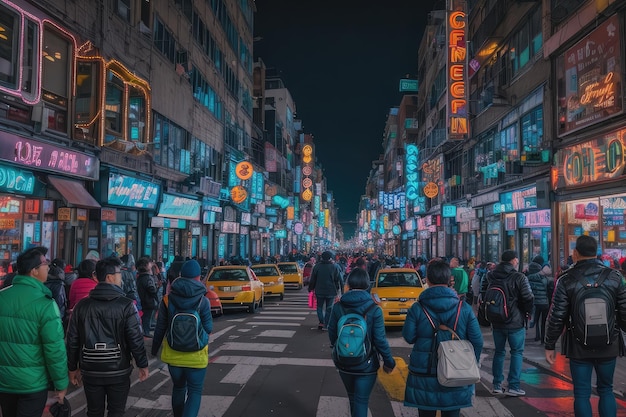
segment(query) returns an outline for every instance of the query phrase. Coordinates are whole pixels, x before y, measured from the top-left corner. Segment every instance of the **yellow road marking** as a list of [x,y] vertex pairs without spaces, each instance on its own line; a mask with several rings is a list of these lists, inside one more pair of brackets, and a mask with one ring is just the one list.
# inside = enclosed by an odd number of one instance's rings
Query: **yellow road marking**
[[382,370],[382,366],[378,371],[378,381],[381,383],[391,400],[400,401],[404,401],[404,397],[406,382],[408,374],[408,366],[402,357],[394,357],[396,362],[396,366],[392,372],[388,374]]

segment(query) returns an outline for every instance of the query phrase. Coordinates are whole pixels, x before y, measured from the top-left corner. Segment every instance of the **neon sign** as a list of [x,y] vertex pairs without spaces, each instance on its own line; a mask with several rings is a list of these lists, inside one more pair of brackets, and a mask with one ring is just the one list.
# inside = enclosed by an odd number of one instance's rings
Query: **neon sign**
[[451,0],[451,9],[448,13],[447,27],[448,39],[448,102],[447,109],[448,133],[450,139],[460,140],[469,138],[469,122],[467,108],[466,83],[467,79],[466,68],[466,56],[467,52],[465,31],[466,23],[465,2],[458,0]]

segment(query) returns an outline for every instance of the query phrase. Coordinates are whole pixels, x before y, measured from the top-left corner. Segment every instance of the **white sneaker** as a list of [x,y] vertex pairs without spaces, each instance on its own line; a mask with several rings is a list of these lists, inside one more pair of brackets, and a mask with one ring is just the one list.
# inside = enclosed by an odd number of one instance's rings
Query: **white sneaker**
[[516,397],[520,396],[524,396],[526,394],[525,391],[519,388],[515,389],[510,389],[510,388],[505,391],[505,395],[510,396]]

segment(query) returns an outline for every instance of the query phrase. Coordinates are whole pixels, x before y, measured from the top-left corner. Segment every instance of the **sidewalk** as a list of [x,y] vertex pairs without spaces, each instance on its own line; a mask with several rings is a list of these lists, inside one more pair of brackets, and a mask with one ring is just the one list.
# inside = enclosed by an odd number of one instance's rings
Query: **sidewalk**
[[[561,349],[560,338],[556,345],[557,357],[557,363],[551,367],[545,360],[545,350],[543,345],[538,342],[534,341],[535,329],[527,330],[524,352],[524,364],[523,369],[525,370],[529,365],[533,367],[541,368],[555,375],[571,381],[571,378],[568,359],[563,356],[564,364],[558,363]],[[626,398],[626,357],[618,357],[614,377],[614,391],[616,395]],[[481,327],[484,341],[484,346],[483,350],[493,354],[495,348],[491,328]],[[506,350],[508,359],[510,354],[508,344]],[[595,388],[595,374],[592,380],[592,384]],[[505,367],[505,375],[507,374],[508,364]],[[490,355],[491,359],[494,356]]]

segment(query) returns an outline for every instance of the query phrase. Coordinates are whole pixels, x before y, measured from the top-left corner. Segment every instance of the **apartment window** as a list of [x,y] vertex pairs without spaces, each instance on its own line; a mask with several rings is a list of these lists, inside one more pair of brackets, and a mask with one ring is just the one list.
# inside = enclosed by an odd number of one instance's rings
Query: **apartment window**
[[132,0],[117,0],[117,12],[119,16],[123,18],[126,22],[130,22],[130,1]]
[[42,59],[42,97],[46,104],[46,111],[44,124],[47,124],[46,129],[62,133],[67,134],[68,122],[68,98],[70,94],[69,79],[71,73],[71,69],[73,45],[70,40],[62,36],[49,28],[44,28]]
[[123,134],[122,125],[124,83],[118,76],[111,71],[107,72],[105,115],[105,124],[106,128],[105,143],[109,143],[118,138],[122,138]]
[[527,64],[533,60],[534,55],[538,53],[542,47],[543,39],[542,39],[541,16],[541,8],[537,8],[530,17],[524,24],[519,31],[514,34],[509,44],[509,50],[511,65],[511,70],[513,75],[517,74],[521,69],[526,67]]
[[0,32],[0,82],[2,85],[15,90],[17,89],[17,79],[18,67],[19,29],[20,15],[0,5],[0,28],[3,28]]
[[517,129],[517,124],[514,124],[507,127],[501,131],[500,136],[500,146],[502,153],[502,158],[505,162],[519,160],[519,147]]
[[522,143],[524,151],[532,151],[537,150],[541,147],[543,140],[543,110],[540,105],[522,117],[521,121],[522,135]]
[[193,1],[191,0],[175,0],[175,3],[180,7],[182,11],[184,16],[191,22],[192,21],[193,9]]
[[155,17],[154,32],[154,44],[156,48],[168,58],[171,62],[175,64],[176,56],[176,43],[173,35],[157,17]]
[[74,139],[83,140],[96,145],[99,134],[100,121],[97,116],[100,109],[100,99],[99,82],[102,71],[102,66],[101,62],[83,61],[77,60],[76,91],[76,95],[74,109],[74,117],[76,125],[75,135]]
[[139,89],[130,87],[129,92],[129,104],[128,127],[127,138],[132,141],[137,142],[141,142],[143,141],[146,124],[146,99],[144,93]]

